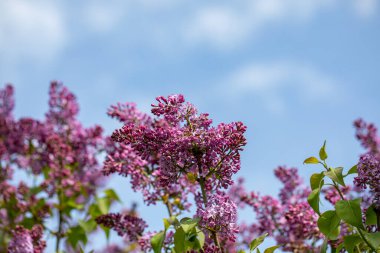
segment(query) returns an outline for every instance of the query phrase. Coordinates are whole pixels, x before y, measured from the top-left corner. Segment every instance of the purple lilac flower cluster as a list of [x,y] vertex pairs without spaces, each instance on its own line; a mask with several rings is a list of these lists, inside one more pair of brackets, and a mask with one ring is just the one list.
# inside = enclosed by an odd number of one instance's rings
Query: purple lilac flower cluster
[[288,168],[281,166],[274,171],[276,177],[283,183],[283,187],[280,191],[278,199],[271,196],[261,196],[253,191],[249,193],[244,189],[243,180],[239,180],[237,184],[230,189],[229,194],[234,201],[242,208],[248,206],[252,208],[256,216],[256,222],[250,225],[245,223],[240,226],[240,237],[241,243],[247,245],[254,238],[264,233],[267,233],[276,240],[278,245],[282,245],[282,250],[294,252],[319,252],[319,245],[314,245],[309,242],[314,241],[319,241],[323,235],[319,232],[317,224],[318,216],[311,208],[307,202],[307,197],[311,190],[304,186],[296,168]]
[[[129,178],[134,191],[139,191],[143,194],[145,203],[149,205],[161,202],[166,205],[169,215],[180,214],[184,211],[189,211],[191,204],[189,196],[193,195],[198,208],[196,215],[204,228],[204,232],[214,239],[209,241],[210,246],[220,238],[234,241],[238,229],[236,225],[236,205],[221,191],[233,184],[232,177],[240,168],[240,152],[246,144],[244,134],[247,128],[240,122],[235,122],[228,124],[220,124],[214,127],[208,114],[198,114],[197,110],[192,104],[185,102],[183,95],[173,95],[166,97],[157,97],[157,104],[152,105],[153,118],[139,111],[133,103],[118,104],[109,108],[108,115],[119,120],[124,126],[112,134],[113,145],[108,146],[107,155],[104,165],[103,174],[108,175],[114,172]],[[219,218],[222,213],[224,218]],[[140,247],[145,249],[145,244]],[[140,238],[145,238],[146,234]]]
[[[71,201],[77,205],[84,204],[94,195],[98,186],[102,185],[103,179],[97,156],[106,148],[101,126],[97,126],[90,128],[86,128],[77,120],[79,106],[74,95],[59,82],[52,82],[49,91],[49,109],[42,121],[32,118],[26,118],[15,119],[12,114],[14,106],[13,88],[9,85],[0,91],[0,189],[2,193],[0,197],[0,212],[1,216],[0,227],[4,231],[15,229],[17,224],[23,224],[24,220],[32,220],[37,224],[44,224],[45,220],[53,215],[56,208],[63,209],[63,204]],[[20,173],[26,172],[31,180],[27,182],[21,181],[17,182],[13,175],[16,170]],[[71,222],[71,212],[66,212],[61,219]],[[13,235],[9,233],[0,233],[0,238],[7,238]],[[0,252],[6,246],[0,245]],[[17,229],[17,233],[25,230]]]
[[209,198],[207,205],[203,207],[198,208],[197,213],[197,217],[201,217],[200,226],[206,228],[209,230],[217,231],[218,235],[221,240],[226,241],[235,242],[236,238],[236,234],[239,232],[237,224],[237,208],[235,203],[231,201],[229,197],[222,193],[218,193]]
[[21,226],[17,226],[13,231],[13,237],[8,246],[8,253],[42,253],[46,246],[46,242],[42,238],[43,233],[43,229],[41,225],[36,225],[30,230],[26,229]]
[[375,209],[380,211],[380,161],[370,154],[366,154],[362,156],[361,155],[358,165],[357,164],[358,176],[354,180],[355,184],[360,187],[364,189],[369,188],[372,194],[373,202]]
[[119,236],[125,236],[131,241],[136,241],[142,234],[147,225],[142,219],[134,216],[133,215],[116,213],[109,213],[111,214],[102,215],[95,219],[97,223],[114,230],[118,233]]
[[355,185],[363,190],[369,188],[371,201],[374,205],[378,213],[380,213],[380,138],[377,134],[377,129],[375,125],[371,123],[366,123],[361,119],[357,119],[354,123],[356,130],[356,135],[358,139],[367,152],[360,157],[357,167],[358,174],[354,181]]

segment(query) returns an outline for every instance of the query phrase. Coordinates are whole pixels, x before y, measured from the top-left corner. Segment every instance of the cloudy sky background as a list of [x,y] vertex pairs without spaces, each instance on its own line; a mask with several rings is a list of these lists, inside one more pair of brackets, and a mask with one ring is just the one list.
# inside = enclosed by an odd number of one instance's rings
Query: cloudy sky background
[[[164,0],[112,1],[82,1],[71,4],[66,1],[37,1],[1,0],[0,5],[0,84],[13,83],[16,89],[16,115],[42,118],[47,106],[47,92],[50,80],[60,80],[77,95],[81,108],[80,118],[86,125],[101,124],[109,134],[119,125],[105,115],[107,107],[115,102],[134,101],[146,112],[156,96],[181,93],[203,112],[209,112],[215,123],[241,120],[248,126],[248,145],[242,156],[242,169],[239,174],[245,178],[249,188],[266,194],[276,194],[280,186],[273,176],[273,170],[278,164],[298,167],[305,179],[319,168],[302,166],[303,158],[316,153],[325,139],[332,165],[349,167],[355,163],[362,150],[354,137],[352,123],[358,116],[379,125],[380,59],[380,6],[377,0],[261,0],[211,1],[204,2]],[[141,214],[155,230],[161,229],[161,218],[165,216],[165,210],[160,207],[143,208],[140,201]],[[109,187],[115,187],[126,205],[140,198],[140,194],[132,194],[125,179],[115,178],[109,182]],[[244,213],[244,219],[253,219],[249,213]]]

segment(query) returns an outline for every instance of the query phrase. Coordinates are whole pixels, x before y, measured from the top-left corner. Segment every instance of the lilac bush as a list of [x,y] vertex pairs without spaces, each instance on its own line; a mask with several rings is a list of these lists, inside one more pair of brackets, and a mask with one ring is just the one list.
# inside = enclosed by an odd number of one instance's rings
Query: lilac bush
[[[380,140],[375,126],[360,119],[354,122],[356,136],[365,149],[357,164],[347,171],[327,164],[326,141],[319,151],[318,158],[313,156],[306,159],[304,164],[319,164],[324,170],[310,176],[310,186],[299,176],[297,168],[280,166],[273,171],[282,186],[277,196],[265,195],[246,187],[242,178],[234,179],[241,167],[240,155],[247,143],[245,136],[247,128],[242,122],[222,123],[215,125],[207,113],[201,113],[180,94],[157,97],[150,114],[139,111],[135,103],[118,103],[109,108],[108,115],[121,123],[122,127],[114,131],[111,136],[104,136],[101,126],[84,127],[78,119],[79,107],[75,95],[59,82],[52,82],[49,91],[49,109],[42,120],[25,117],[17,119],[13,116],[14,102],[12,85],[7,85],[0,93],[0,252],[19,253],[46,253],[48,238],[54,238],[55,252],[84,253],[90,246],[87,238],[97,230],[103,230],[108,241],[111,229],[124,240],[118,244],[108,244],[98,252],[124,253],[129,252],[173,252],[230,253],[260,252],[259,247],[266,237],[271,237],[276,244],[263,252],[269,253],[279,249],[285,252],[351,252],[376,252],[380,250]],[[113,174],[117,174],[128,179],[132,190],[140,193],[145,205],[162,205],[167,209],[161,230],[155,232],[138,213],[135,207],[110,212],[111,205],[120,200],[114,189],[104,189],[106,178]],[[247,209],[252,215],[252,220],[240,220],[239,215],[242,209]]]
[[[8,247],[10,252],[20,252],[15,245],[19,237],[28,238],[28,230],[34,231],[33,225],[39,225],[46,236],[52,236],[56,238],[56,251],[60,251],[64,240],[66,248],[77,248],[86,243],[86,235],[95,229],[96,223],[92,220],[80,221],[78,217],[88,217],[90,209],[95,216],[97,201],[96,191],[105,183],[101,173],[101,166],[98,156],[105,148],[106,143],[100,126],[85,128],[77,119],[79,106],[74,95],[68,89],[58,82],[52,82],[49,91],[49,108],[43,120],[28,118],[15,119],[12,114],[14,105],[13,88],[9,85],[4,89],[0,91],[0,120],[1,124],[0,137],[0,189],[3,193],[0,197],[0,211],[2,218],[0,222],[0,251],[5,251],[7,242],[11,239]],[[57,227],[48,227],[48,220],[54,220]],[[87,232],[83,227],[79,224],[87,224]],[[34,245],[34,252],[42,252],[42,248],[38,251]],[[22,176],[23,172],[27,177]]]

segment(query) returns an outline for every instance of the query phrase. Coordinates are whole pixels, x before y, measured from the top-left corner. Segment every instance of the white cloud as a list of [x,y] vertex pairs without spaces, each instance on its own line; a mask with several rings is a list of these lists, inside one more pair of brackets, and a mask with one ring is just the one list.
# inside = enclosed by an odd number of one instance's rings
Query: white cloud
[[88,27],[91,31],[99,32],[104,33],[102,32],[107,32],[113,29],[122,19],[123,15],[126,11],[128,9],[126,5],[119,1],[109,2],[96,1],[88,4],[83,8],[82,13],[85,22]]
[[231,5],[217,5],[202,7],[196,12],[190,20],[184,35],[188,39],[192,39],[195,43],[200,42],[207,42],[214,46],[229,47],[238,45],[240,41],[244,40],[248,36],[256,34],[266,27],[278,23],[285,21],[290,21],[297,22],[306,20],[313,17],[319,11],[335,5],[336,0],[255,0],[243,0],[241,1],[233,1]]
[[249,64],[238,69],[228,76],[225,82],[225,90],[233,91],[237,97],[245,94],[249,94],[262,97],[272,111],[281,112],[285,110],[285,104],[282,98],[285,91],[293,94],[301,100],[308,101],[322,100],[331,98],[336,96],[338,88],[338,83],[331,77],[314,67],[303,63],[280,61],[269,63],[255,63]]
[[377,10],[377,0],[353,0],[349,1],[343,0],[239,0],[233,1],[228,4],[219,3],[212,5],[202,6],[192,15],[184,29],[184,38],[195,44],[200,43],[206,43],[223,49],[227,49],[238,46],[249,36],[259,36],[260,32],[274,25],[297,23],[304,23],[327,10],[333,9],[336,11],[341,10],[344,6],[352,7],[357,15],[369,17],[375,14]]
[[369,17],[373,16],[376,12],[378,7],[378,0],[353,0],[353,5],[356,12],[359,16],[364,17]]
[[6,60],[6,64],[16,64],[23,62],[27,59],[34,63],[43,62],[47,62],[53,58],[63,49],[67,42],[67,31],[62,13],[58,6],[50,2],[36,1],[10,0],[4,0],[0,2],[0,54],[1,62]]

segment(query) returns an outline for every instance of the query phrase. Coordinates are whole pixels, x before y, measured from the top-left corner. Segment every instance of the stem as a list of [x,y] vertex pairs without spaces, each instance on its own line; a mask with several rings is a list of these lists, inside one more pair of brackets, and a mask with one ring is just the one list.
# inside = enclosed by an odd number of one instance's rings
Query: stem
[[[199,174],[198,182],[199,182],[201,189],[202,196],[205,209],[206,207],[207,209],[207,196],[205,188],[205,178],[203,175],[201,158],[201,154],[194,154],[197,160],[197,162]],[[209,229],[215,245],[216,246],[219,248],[219,243],[216,232],[212,230]],[[222,251],[223,253],[223,250]]]
[[[205,208],[206,208],[207,204],[207,197],[205,189],[205,180],[203,176],[202,175],[199,179],[199,181],[201,188],[202,195]],[[214,240],[215,245],[219,248],[219,244],[217,236],[215,231],[209,230],[211,232],[213,240]],[[200,175],[201,173],[201,169],[199,169],[200,171]]]
[[164,204],[166,205],[169,216],[170,217],[172,217],[173,213],[172,215],[173,211],[172,213],[172,207],[170,202],[168,201]]
[[377,218],[377,231],[380,231],[380,210],[375,209],[376,214]]
[[[55,246],[56,253],[59,253],[60,251],[60,244],[62,237],[63,224],[64,222],[62,210],[63,198],[63,193],[61,183],[61,178],[59,178],[57,188],[58,206],[58,216],[59,214],[58,221],[58,230],[56,234],[56,248]],[[60,165],[62,169],[63,168],[63,164],[61,159],[60,161]]]
[[342,200],[346,200],[345,199],[341,191],[340,190],[338,185],[334,182],[333,181],[335,189],[337,190]]
[[205,208],[207,205],[207,197],[205,189],[205,181],[203,177],[200,177],[199,181],[201,188],[202,195],[203,201]]
[[360,235],[365,242],[371,249],[373,252],[377,252],[375,247],[367,240],[361,231],[360,228],[357,228],[358,231]]
[[56,234],[56,252],[59,253],[60,243],[62,236],[61,237],[62,232],[63,218],[61,210],[59,210],[59,219],[58,230]]
[[[337,190],[342,200],[346,200],[345,199],[339,187],[335,181],[332,181],[336,190]],[[330,170],[328,166],[324,160],[323,163],[320,163],[323,165],[326,170],[326,171],[330,171]]]

